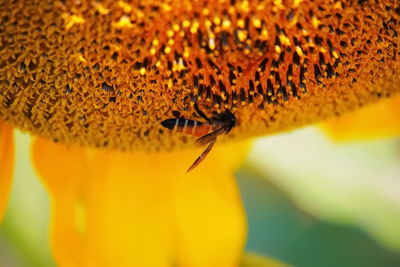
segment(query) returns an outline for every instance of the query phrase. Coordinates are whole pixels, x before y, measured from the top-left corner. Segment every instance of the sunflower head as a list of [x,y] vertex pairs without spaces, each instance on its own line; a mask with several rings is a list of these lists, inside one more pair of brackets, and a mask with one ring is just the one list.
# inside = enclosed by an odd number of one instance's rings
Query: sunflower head
[[370,3],[366,1],[226,1],[220,2],[198,1],[148,1],[139,4],[122,1],[45,1],[7,1],[0,4],[0,104],[0,118],[35,134],[65,143],[130,150],[137,149],[157,150],[178,147],[193,142],[189,137],[166,131],[160,122],[173,117],[173,112],[178,111],[186,118],[201,120],[193,108],[195,102],[209,117],[229,110],[237,119],[237,124],[227,138],[241,138],[285,130],[338,115],[399,91],[399,8],[395,0]]
[[[166,129],[175,127],[168,123],[182,117],[187,122],[208,124],[209,128],[224,125],[220,140],[238,139],[282,131],[337,116],[400,91],[400,7],[396,0],[355,1],[349,0],[313,1],[291,0],[220,1],[158,0],[141,1],[3,0],[0,4],[0,163],[10,161],[12,149],[10,124],[45,138],[37,138],[32,149],[36,168],[47,187],[52,199],[52,247],[57,262],[65,266],[236,266],[240,260],[245,236],[244,214],[232,173],[244,157],[247,146],[244,142],[234,147],[217,149],[203,166],[186,176],[181,170],[191,161],[192,151],[161,152],[194,144],[193,136]],[[0,218],[4,210],[5,198],[12,175],[11,168],[0,168],[0,191]],[[132,154],[92,149],[94,147],[122,150],[146,150],[159,152],[151,154],[141,151]],[[49,139],[62,143],[56,146]]]

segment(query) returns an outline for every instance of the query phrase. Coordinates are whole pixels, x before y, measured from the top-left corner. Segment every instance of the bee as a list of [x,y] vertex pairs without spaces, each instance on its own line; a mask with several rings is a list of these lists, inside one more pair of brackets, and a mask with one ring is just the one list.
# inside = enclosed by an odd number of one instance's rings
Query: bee
[[179,112],[172,112],[177,118],[168,119],[161,122],[162,126],[170,130],[187,134],[194,136],[199,137],[195,142],[201,146],[209,145],[207,147],[193,163],[187,170],[187,172],[191,171],[201,163],[206,157],[209,153],[213,147],[216,141],[218,136],[229,133],[236,124],[236,117],[228,110],[209,118],[200,110],[197,104],[195,104],[194,107],[199,116],[205,120],[204,122],[195,120],[187,119],[180,116]]

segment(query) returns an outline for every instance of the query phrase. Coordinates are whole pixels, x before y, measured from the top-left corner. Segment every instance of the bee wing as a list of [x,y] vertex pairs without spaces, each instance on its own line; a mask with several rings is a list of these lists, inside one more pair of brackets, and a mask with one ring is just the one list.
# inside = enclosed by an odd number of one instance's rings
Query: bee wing
[[225,128],[223,127],[220,128],[199,138],[195,141],[196,143],[201,145],[202,146],[203,146],[213,141],[218,135],[222,134],[225,130]]
[[207,147],[201,154],[193,163],[187,170],[187,172],[191,171],[192,170],[196,167],[204,160],[211,150],[215,143],[216,139],[215,135],[214,137],[213,135],[213,139],[212,139]]

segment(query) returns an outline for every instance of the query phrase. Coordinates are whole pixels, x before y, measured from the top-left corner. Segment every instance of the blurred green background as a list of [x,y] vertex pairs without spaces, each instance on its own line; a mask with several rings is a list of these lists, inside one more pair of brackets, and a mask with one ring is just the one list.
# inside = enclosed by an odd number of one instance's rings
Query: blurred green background
[[[237,177],[249,222],[249,233],[246,250],[275,258],[299,267],[396,267],[400,265],[400,139],[389,139],[369,142],[333,143],[315,128],[310,127],[299,131],[256,140],[248,159],[239,171]],[[4,222],[0,228],[0,266],[13,267],[38,266],[42,267],[54,266],[47,241],[48,237],[49,202],[44,189],[36,178],[30,163],[29,136],[16,132],[16,168],[12,194]]]

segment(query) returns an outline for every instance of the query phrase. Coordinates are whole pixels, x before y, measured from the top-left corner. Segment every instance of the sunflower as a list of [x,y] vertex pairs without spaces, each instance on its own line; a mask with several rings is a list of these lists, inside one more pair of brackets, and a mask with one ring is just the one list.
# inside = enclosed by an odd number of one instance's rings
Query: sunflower
[[[400,8],[395,0],[390,1],[300,1],[176,1],[93,1],[7,0],[0,3],[0,160],[0,215],[4,209],[12,173],[13,149],[12,126],[37,136],[32,146],[33,162],[52,199],[52,248],[57,263],[62,266],[237,266],[241,259],[246,230],[245,218],[233,174],[243,159],[249,146],[248,138],[285,131],[338,116],[400,92],[400,70],[399,53]],[[196,154],[193,136],[166,129],[160,123],[178,114],[184,118],[196,121],[203,121],[196,110],[197,105],[209,118],[230,111],[238,122],[229,134],[218,136],[217,146],[203,163],[189,174],[184,173]]]

